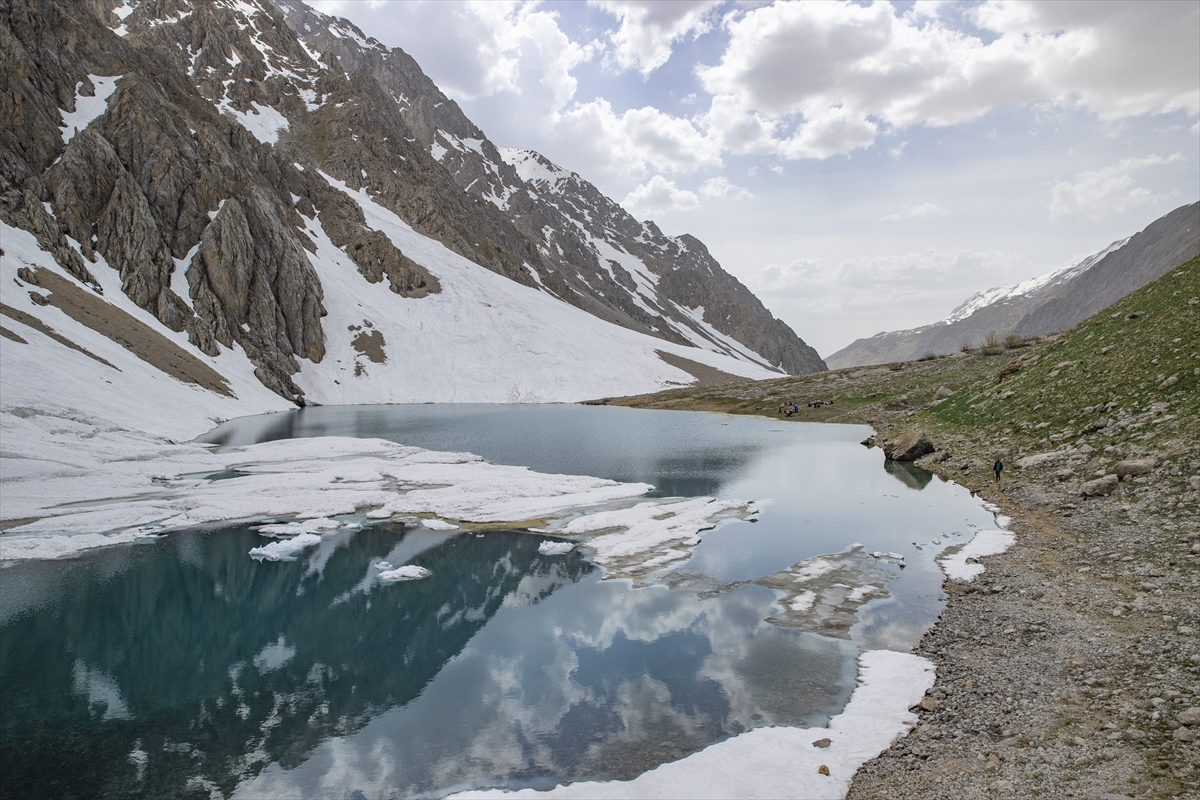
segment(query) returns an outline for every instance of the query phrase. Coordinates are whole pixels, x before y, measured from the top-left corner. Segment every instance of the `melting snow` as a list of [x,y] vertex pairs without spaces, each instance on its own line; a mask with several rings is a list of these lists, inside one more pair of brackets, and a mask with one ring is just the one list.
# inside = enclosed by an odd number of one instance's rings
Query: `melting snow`
[[78,131],[86,129],[91,122],[107,111],[107,101],[116,89],[116,83],[123,75],[106,77],[94,75],[88,75],[95,89],[95,96],[89,97],[78,94],[83,82],[76,87],[75,112],[62,111],[63,123],[60,129],[64,143],[69,143]]
[[938,560],[948,578],[969,582],[985,571],[984,565],[978,563],[977,558],[1002,553],[1011,547],[1015,540],[1014,534],[1004,530],[979,530],[970,542],[955,552],[943,556]]

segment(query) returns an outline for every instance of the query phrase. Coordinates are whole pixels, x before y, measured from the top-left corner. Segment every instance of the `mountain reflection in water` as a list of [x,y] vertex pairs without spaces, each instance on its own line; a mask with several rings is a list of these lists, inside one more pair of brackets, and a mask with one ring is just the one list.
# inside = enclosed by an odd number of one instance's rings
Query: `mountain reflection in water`
[[[439,796],[466,786],[548,787],[559,779],[628,778],[752,727],[820,725],[843,707],[855,682],[855,657],[861,649],[909,649],[938,617],[944,598],[932,540],[954,545],[994,520],[967,491],[858,446],[865,428],[610,407],[474,406],[322,407],[229,422],[204,438],[231,446],[292,436],[376,436],[437,450],[475,452],[496,463],[654,484],[656,495],[752,499],[760,510],[756,524],[730,520],[705,533],[686,561],[644,589],[606,579],[580,554],[542,556],[537,535],[507,531],[435,533],[388,524],[331,532],[294,562],[255,562],[247,553],[268,540],[248,528],[179,532],[138,545],[109,548],[66,561],[7,563],[0,574],[0,797],[114,797]],[[802,586],[786,576],[813,559],[828,557],[844,569]],[[423,580],[380,585],[380,561],[430,569]],[[230,453],[231,470],[210,476],[237,482],[242,454]],[[907,567],[869,555],[874,550],[904,555]]]
[[[515,785],[563,775],[629,777],[722,737],[759,724],[803,724],[844,701],[843,653],[837,645],[763,624],[774,598],[763,590],[703,603],[690,593],[632,589],[622,582],[597,582],[598,574],[578,553],[549,557],[538,554],[539,537],[514,533],[432,534],[383,525],[333,537],[295,562],[259,563],[245,554],[263,538],[248,529],[180,533],[150,544],[100,552],[69,563],[24,563],[5,569],[0,684],[6,687],[0,729],[0,789],[6,797],[168,795],[212,787],[227,795],[272,764],[263,782],[243,787],[251,796],[284,779],[319,794],[330,742],[342,743],[341,759],[361,763],[361,775],[378,775],[379,741],[387,746],[387,788],[406,796],[456,784]],[[419,564],[433,572],[426,580],[380,585],[369,580],[380,558]],[[43,599],[39,608],[24,607],[17,593]]]

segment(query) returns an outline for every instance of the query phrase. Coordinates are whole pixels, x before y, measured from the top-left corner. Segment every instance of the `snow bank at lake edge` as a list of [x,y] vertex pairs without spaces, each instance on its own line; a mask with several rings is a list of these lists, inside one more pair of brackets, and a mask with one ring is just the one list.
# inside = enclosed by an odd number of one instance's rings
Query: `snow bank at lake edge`
[[[842,799],[848,792],[852,778],[861,765],[881,752],[916,723],[917,717],[910,710],[934,684],[935,668],[931,661],[915,655],[884,650],[867,651],[859,655],[859,683],[844,710],[822,728],[758,728],[715,744],[682,759],[662,765],[629,781],[581,782],[561,785],[544,792],[529,789],[513,792],[501,790],[471,791],[450,795],[455,800],[482,798],[504,798],[508,800],[556,800],[560,798],[715,798],[781,798]],[[817,748],[813,743],[826,738],[830,740],[828,748]],[[825,765],[828,776],[817,771]]]
[[970,582],[985,571],[985,567],[977,559],[987,556],[1000,554],[1008,550],[1015,542],[1015,534],[1007,530],[1012,518],[1001,514],[1000,508],[989,502],[984,502],[983,507],[994,515],[997,529],[978,530],[970,542],[957,549],[939,556],[937,560],[943,571],[949,579]]

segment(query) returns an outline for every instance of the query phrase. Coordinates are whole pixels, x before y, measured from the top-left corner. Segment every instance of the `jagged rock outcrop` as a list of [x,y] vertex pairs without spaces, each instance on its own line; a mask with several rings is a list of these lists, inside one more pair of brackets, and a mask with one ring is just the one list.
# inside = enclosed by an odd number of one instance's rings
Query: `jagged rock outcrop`
[[[197,313],[212,326],[212,337],[229,348],[235,341],[243,346],[259,368],[255,373],[271,389],[298,402],[302,394],[287,376],[296,371],[293,354],[319,362],[324,355],[324,341],[319,319],[323,316],[321,284],[293,230],[284,224],[271,198],[260,187],[253,187],[240,197],[226,201],[205,231],[186,275]],[[198,331],[191,342],[203,349],[209,344]]]
[[[215,343],[243,345],[265,385],[300,403],[303,395],[288,378],[297,371],[296,356],[317,360],[323,356],[321,288],[298,240],[299,217],[292,207],[291,189],[304,190],[308,179],[237,124],[221,115],[178,68],[178,49],[155,47],[151,36],[123,40],[102,24],[115,4],[93,1],[91,8],[45,0],[15,0],[0,11],[0,55],[8,82],[0,88],[0,111],[9,110],[2,136],[11,137],[12,125],[26,125],[29,134],[0,161],[0,211],[7,223],[33,231],[75,278],[99,288],[80,255],[93,259],[98,254],[120,274],[123,292],[174,331],[187,330],[193,343],[212,356],[220,352]],[[64,143],[59,128],[59,108],[72,112],[81,98],[96,95],[91,75],[120,76],[105,105]],[[216,8],[177,1],[138,5],[133,15],[175,14],[197,26]],[[192,306],[171,289],[173,272],[187,268],[186,256],[199,246],[192,265],[200,279],[188,278]],[[232,198],[238,199],[224,217],[217,211]],[[80,247],[68,247],[63,229]]]

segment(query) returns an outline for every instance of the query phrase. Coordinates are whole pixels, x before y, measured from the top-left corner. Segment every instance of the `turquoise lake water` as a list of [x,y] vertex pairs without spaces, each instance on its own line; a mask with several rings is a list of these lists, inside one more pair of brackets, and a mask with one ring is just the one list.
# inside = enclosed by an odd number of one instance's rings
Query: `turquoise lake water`
[[[385,438],[433,449],[474,452],[496,463],[654,484],[658,496],[715,496],[757,501],[758,522],[728,521],[707,532],[684,567],[723,582],[754,581],[819,554],[842,552],[853,543],[904,555],[906,568],[890,563],[889,596],[862,607],[848,639],[790,630],[766,621],[778,608],[776,592],[753,583],[716,594],[610,580],[578,550],[562,557],[539,554],[541,538],[518,532],[436,533],[386,523],[334,534],[294,562],[258,562],[247,551],[267,541],[247,526],[189,531],[62,561],[9,564],[0,574],[0,792],[7,797],[243,796],[382,797],[433,796],[475,786],[546,787],[563,778],[627,778],[747,729],[764,725],[819,725],[841,709],[855,684],[854,659],[863,648],[909,649],[936,619],[944,601],[929,541],[962,542],[993,519],[967,491],[858,445],[868,429],[694,413],[577,406],[421,406],[318,407],[230,422],[202,438],[229,446],[279,438],[333,435]],[[363,579],[378,560],[421,565],[432,573],[424,580],[382,586]]]

